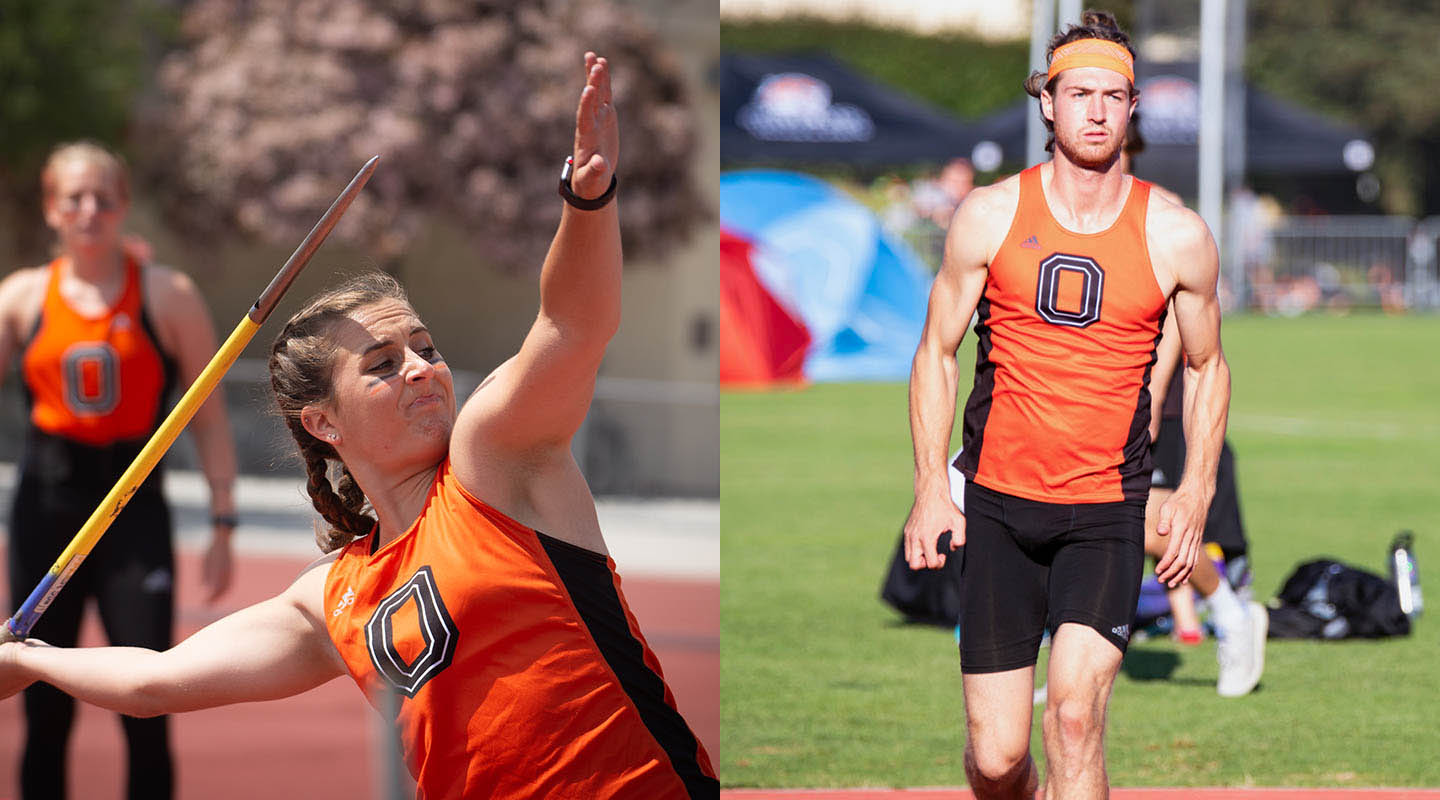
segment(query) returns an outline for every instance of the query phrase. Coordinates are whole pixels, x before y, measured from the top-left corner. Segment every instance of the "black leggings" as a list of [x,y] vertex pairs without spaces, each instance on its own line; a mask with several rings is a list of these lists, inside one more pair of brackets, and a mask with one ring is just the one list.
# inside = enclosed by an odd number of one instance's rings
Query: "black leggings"
[[[55,646],[75,646],[87,597],[94,597],[110,644],[164,650],[172,645],[174,561],[170,514],[159,491],[160,475],[154,474],[128,504],[36,624],[30,635]],[[9,568],[12,609],[18,609],[102,499],[110,484],[80,488],[57,485],[22,473],[12,514]],[[26,800],[66,797],[66,753],[74,716],[74,699],[47,684],[37,683],[24,692],[26,735],[20,770],[20,796]],[[172,796],[173,772],[166,716],[145,719],[121,716],[128,752],[128,798],[164,800]]]

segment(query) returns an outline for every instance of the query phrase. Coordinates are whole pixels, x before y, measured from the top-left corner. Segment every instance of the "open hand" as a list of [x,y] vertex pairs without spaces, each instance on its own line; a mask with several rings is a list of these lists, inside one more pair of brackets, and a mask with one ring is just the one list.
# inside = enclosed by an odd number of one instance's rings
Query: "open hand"
[[570,182],[572,191],[579,197],[588,199],[598,197],[607,190],[618,163],[619,144],[618,121],[613,102],[608,61],[588,51],[585,55],[586,85],[581,95],[577,111],[574,150],[574,169]]

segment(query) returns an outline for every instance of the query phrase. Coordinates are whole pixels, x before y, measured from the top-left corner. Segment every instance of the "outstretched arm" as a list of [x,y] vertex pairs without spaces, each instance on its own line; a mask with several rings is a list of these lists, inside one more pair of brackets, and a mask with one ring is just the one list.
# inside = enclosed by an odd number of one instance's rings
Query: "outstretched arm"
[[1165,554],[1155,568],[1160,580],[1173,588],[1186,581],[1198,556],[1208,510],[1215,491],[1216,474],[1227,421],[1230,392],[1230,373],[1221,346],[1220,331],[1221,313],[1216,289],[1219,269],[1218,253],[1209,231],[1199,217],[1185,210],[1171,224],[1163,225],[1164,232],[1151,248],[1161,268],[1170,270],[1175,277],[1174,314],[1186,360],[1184,387],[1184,426],[1187,452],[1182,481],[1160,510],[1157,533],[1171,537]]
[[153,716],[244,702],[275,699],[297,694],[343,674],[345,670],[317,613],[329,560],[308,570],[283,594],[222,618],[164,653],[132,647],[58,648],[33,640],[0,644],[0,697],[8,696],[37,681],[44,681],[83,701],[133,716]]
[[[533,460],[533,455],[566,449],[588,410],[599,365],[620,321],[622,251],[616,200],[597,210],[582,210],[558,199],[562,207],[561,221],[540,273],[540,310],[518,353],[489,375],[460,411],[450,452],[463,483],[471,461],[497,455],[504,461]],[[619,150],[618,122],[612,99],[609,65],[605,59],[586,53],[586,81],[577,110],[571,184],[574,194],[587,199],[604,195],[614,174]]]
[[904,528],[905,557],[911,569],[943,567],[946,555],[937,551],[937,540],[946,531],[951,531],[951,550],[964,544],[965,518],[951,500],[947,464],[949,444],[954,421],[958,376],[955,354],[983,293],[989,259],[987,233],[996,203],[996,188],[973,191],[957,211],[947,235],[944,260],[931,289],[925,324],[912,366],[909,393],[909,414],[915,461],[914,488],[915,500]]

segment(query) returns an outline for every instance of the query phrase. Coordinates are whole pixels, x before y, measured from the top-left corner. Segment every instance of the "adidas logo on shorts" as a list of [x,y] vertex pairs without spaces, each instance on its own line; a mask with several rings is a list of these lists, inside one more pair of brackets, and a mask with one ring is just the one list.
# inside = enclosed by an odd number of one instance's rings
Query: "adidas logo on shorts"
[[1112,633],[1128,642],[1130,631],[1129,623],[1124,625],[1118,626],[1111,628]]

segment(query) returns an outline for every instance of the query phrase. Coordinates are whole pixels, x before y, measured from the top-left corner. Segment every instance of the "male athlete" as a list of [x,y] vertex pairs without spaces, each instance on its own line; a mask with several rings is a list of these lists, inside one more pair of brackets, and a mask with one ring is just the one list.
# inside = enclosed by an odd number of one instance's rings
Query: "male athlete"
[[[1143,566],[1144,508],[1150,482],[1147,382],[1167,303],[1172,301],[1187,358],[1184,404],[1188,450],[1183,480],[1161,510],[1158,531],[1171,538],[1156,573],[1171,587],[1185,580],[1197,558],[1228,410],[1229,372],[1220,348],[1217,250],[1203,221],[1190,210],[1150,194],[1148,184],[1123,174],[1117,158],[1137,99],[1129,41],[1108,13],[1089,12],[1051,42],[1048,73],[1035,73],[1026,83],[1055,139],[1053,160],[970,194],[954,216],[910,380],[910,415],[916,462],[915,501],[905,527],[906,558],[912,568],[938,568],[946,560],[935,543],[946,530],[962,561],[961,657],[967,718],[966,775],[977,798],[1031,797],[1039,781],[1029,750],[1034,664],[1044,628],[1054,628],[1043,723],[1049,800],[1108,795],[1102,743],[1106,705],[1128,638]],[[968,479],[963,515],[949,499],[946,458],[959,376],[954,355],[970,319],[978,310],[976,379],[964,415],[964,449],[958,466]]]

